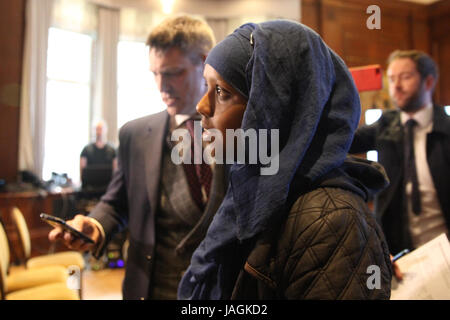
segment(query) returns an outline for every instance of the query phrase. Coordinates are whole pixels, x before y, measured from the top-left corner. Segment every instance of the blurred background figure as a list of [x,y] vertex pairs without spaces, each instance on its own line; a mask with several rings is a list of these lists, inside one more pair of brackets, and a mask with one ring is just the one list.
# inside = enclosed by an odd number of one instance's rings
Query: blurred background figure
[[397,109],[385,111],[378,121],[368,126],[362,126],[357,131],[350,152],[357,153],[372,150],[378,151],[378,160],[385,168],[390,180],[390,186],[379,194],[375,200],[375,211],[385,233],[391,253],[395,254],[404,249],[414,249],[433,239],[442,233],[447,233],[450,228],[450,179],[450,120],[442,107],[434,104],[432,98],[438,77],[438,67],[431,57],[423,52],[415,50],[396,50],[389,55],[387,73],[390,98]]
[[107,125],[103,120],[99,120],[94,124],[95,141],[84,147],[80,156],[80,174],[83,191],[103,194],[112,177],[112,173],[117,167],[116,149],[111,144],[106,141],[107,131]]

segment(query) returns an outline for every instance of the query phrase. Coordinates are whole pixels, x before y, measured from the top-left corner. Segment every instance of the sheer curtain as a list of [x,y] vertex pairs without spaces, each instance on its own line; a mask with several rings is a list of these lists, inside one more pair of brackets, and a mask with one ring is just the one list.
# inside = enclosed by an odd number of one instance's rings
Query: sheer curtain
[[[159,2],[143,0],[132,1],[124,0],[27,0],[21,105],[19,144],[19,170],[30,170],[43,178],[43,171],[70,172],[75,174],[79,153],[78,147],[89,142],[93,122],[102,117],[108,125],[108,141],[118,145],[118,129],[124,122],[143,115],[157,112],[165,108],[148,67],[148,49],[145,42],[152,28],[168,15],[161,13]],[[215,1],[186,0],[175,3],[174,11],[190,13],[204,18],[211,26],[218,42],[242,23],[249,21],[257,22],[275,17],[291,18],[292,14],[299,14],[299,0],[281,0],[275,4],[269,0]],[[57,52],[58,59],[47,60],[48,51]],[[52,37],[51,42],[57,46],[48,49],[50,27]],[[68,131],[70,135],[69,140],[63,140]],[[78,68],[76,63],[81,63],[84,69]],[[81,94],[74,94],[76,86]],[[70,95],[59,89],[64,87]],[[76,33],[68,37],[68,32]]]
[[146,45],[146,41],[153,27],[161,22],[166,16],[155,11],[147,10],[138,10],[134,8],[121,8],[120,15],[120,33],[118,49],[118,81],[117,128],[119,128],[125,123],[134,119],[164,110],[166,107],[162,101],[153,76],[149,69],[149,49]]
[[96,45],[96,67],[94,71],[95,77],[94,103],[93,106],[93,121],[99,119],[103,119],[108,126],[107,141],[117,144],[117,66],[117,46],[119,38],[119,29],[120,15],[118,10],[114,9],[100,7],[98,11],[98,37]]
[[45,124],[46,82],[47,50],[48,32],[51,22],[51,17],[53,0],[28,0],[26,6],[26,22],[21,95],[19,140],[19,170],[29,170],[42,177],[43,162],[44,156]]
[[224,39],[229,33],[229,24],[228,19],[224,18],[206,18],[206,21],[213,31],[217,43],[218,43]]

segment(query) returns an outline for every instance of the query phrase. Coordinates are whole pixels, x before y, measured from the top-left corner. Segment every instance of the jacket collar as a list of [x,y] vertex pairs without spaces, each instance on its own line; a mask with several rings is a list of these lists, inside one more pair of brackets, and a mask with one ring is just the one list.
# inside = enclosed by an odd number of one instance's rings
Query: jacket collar
[[434,105],[433,110],[433,128],[432,132],[434,133],[435,132],[450,136],[450,118],[445,112],[442,106]]
[[158,193],[161,165],[162,150],[165,134],[167,129],[169,116],[166,110],[148,117],[149,122],[148,123],[147,132],[143,137],[141,146],[145,153],[145,170],[147,191],[153,214],[155,213]]
[[415,113],[411,116],[410,116],[405,112],[401,111],[400,114],[401,122],[404,127],[406,125],[405,124],[409,119],[413,119],[417,122],[419,127],[424,128],[428,127],[433,120],[433,107],[432,103],[430,103],[424,108],[423,108]]
[[392,141],[400,145],[403,139],[403,128],[400,117],[400,112],[394,112],[396,111],[392,112],[388,112],[386,115],[387,123],[386,130],[381,131],[380,139]]
[[[437,133],[446,135],[450,136],[450,118],[444,111],[443,107],[434,104],[433,109],[433,124],[432,133]],[[389,123],[387,130],[382,134],[385,139],[401,142],[403,137],[403,128],[401,119],[400,112],[396,112],[392,114],[393,118]]]

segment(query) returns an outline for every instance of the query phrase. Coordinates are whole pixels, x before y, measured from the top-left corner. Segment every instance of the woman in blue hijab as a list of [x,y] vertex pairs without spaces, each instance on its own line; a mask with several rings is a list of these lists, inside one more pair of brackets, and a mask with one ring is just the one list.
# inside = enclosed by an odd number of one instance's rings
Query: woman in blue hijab
[[391,267],[388,249],[382,232],[366,204],[370,196],[386,186],[388,182],[382,167],[367,161],[347,158],[347,153],[360,117],[360,104],[357,91],[345,64],[322,40],[314,31],[299,23],[283,20],[279,20],[256,24],[245,24],[216,46],[206,58],[204,75],[209,89],[197,106],[204,129],[217,129],[226,137],[225,129],[279,130],[279,152],[270,149],[269,138],[266,147],[278,161],[279,169],[275,174],[261,175],[262,164],[234,163],[230,170],[228,191],[206,234],[205,238],[194,253],[191,262],[179,285],[178,295],[179,299],[387,299],[390,295]]

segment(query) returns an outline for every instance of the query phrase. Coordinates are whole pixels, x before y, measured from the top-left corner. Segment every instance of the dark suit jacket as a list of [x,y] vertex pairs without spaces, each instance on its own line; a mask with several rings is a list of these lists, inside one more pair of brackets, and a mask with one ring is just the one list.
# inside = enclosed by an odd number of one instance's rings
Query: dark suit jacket
[[[155,235],[155,217],[158,206],[161,165],[163,145],[166,136],[169,117],[167,111],[158,113],[129,122],[120,129],[119,135],[118,166],[106,193],[89,215],[99,221],[103,227],[106,235],[106,243],[112,238],[114,234],[127,226],[129,231],[129,242],[128,257],[125,276],[123,284],[123,299],[144,299],[148,297],[148,291],[151,284],[151,276],[154,257]],[[181,241],[177,250],[188,250],[192,252],[203,238],[211,220],[222,200],[225,192],[225,176],[223,166],[216,165],[213,178],[210,199],[203,215],[188,235]]]
[[[386,111],[378,121],[369,126],[361,126],[356,133],[349,153],[359,153],[374,150],[378,150],[378,160],[385,168],[390,181],[389,187],[379,193],[375,199],[375,209],[378,220],[381,224],[389,246],[392,253],[396,253],[403,249],[412,247],[408,224],[408,217],[403,207],[403,127],[401,123],[399,111]],[[428,163],[441,207],[449,230],[450,228],[450,119],[444,112],[443,107],[433,106],[433,129],[428,135],[426,145]]]

